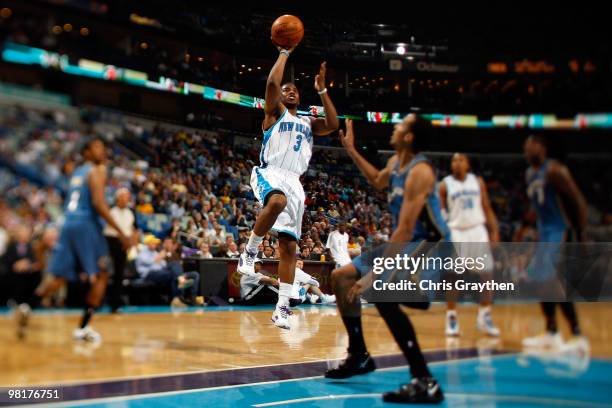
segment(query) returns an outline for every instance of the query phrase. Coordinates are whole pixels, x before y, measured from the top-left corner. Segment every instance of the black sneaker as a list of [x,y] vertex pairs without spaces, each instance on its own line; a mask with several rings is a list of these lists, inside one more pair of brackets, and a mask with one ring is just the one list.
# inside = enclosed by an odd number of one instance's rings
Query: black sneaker
[[327,370],[325,373],[325,378],[338,379],[343,379],[358,375],[365,374],[374,371],[376,368],[374,361],[367,352],[363,354],[349,354],[347,358],[336,368]]
[[435,379],[431,377],[426,377],[422,378],[413,378],[410,383],[402,385],[398,391],[387,392],[383,394],[383,399],[385,402],[398,403],[419,403],[423,404],[427,403],[434,404],[440,403],[444,400],[444,396],[441,387]]

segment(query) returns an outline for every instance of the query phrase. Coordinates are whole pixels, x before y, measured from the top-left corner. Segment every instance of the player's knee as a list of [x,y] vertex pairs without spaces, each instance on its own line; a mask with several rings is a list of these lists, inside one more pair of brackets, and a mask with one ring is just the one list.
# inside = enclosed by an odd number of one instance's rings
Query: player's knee
[[285,252],[285,251],[289,252],[293,251],[292,254],[295,254],[295,252],[297,248],[297,243],[296,239],[287,235],[283,233],[279,234],[279,247],[281,251]]
[[377,309],[381,317],[385,318],[390,315],[399,311],[400,311],[400,308],[398,303],[388,302],[384,302],[380,303],[376,303],[375,306]]
[[282,260],[284,262],[292,262],[295,257],[296,256],[289,251],[281,251],[280,256],[280,260]]
[[296,252],[297,248],[297,244],[295,240],[284,237],[279,238],[279,247],[280,255],[281,259],[291,258],[291,259],[295,257]]
[[273,194],[269,199],[267,204],[266,205],[270,210],[271,211],[275,213],[280,213],[284,210],[287,205],[287,199],[285,195],[283,194]]
[[111,258],[108,256],[102,256],[98,261],[98,270],[97,275],[101,276],[101,275],[105,274],[107,277],[111,266]]
[[334,269],[331,274],[331,286],[333,291],[336,292],[342,278],[341,274],[338,269]]
[[353,274],[349,273],[349,271],[343,268],[337,268],[332,271],[331,276],[331,282],[332,288],[335,292],[339,289],[344,287],[348,287],[354,280]]

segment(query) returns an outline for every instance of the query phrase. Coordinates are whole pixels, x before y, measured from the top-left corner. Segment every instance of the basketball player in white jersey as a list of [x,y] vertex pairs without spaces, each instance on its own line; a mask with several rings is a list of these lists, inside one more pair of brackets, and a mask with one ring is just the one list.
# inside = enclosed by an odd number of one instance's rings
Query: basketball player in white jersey
[[281,84],[286,63],[293,49],[279,49],[279,56],[268,77],[265,95],[264,119],[262,128],[264,136],[260,156],[260,165],[252,168],[251,183],[255,196],[263,208],[259,214],[247,245],[239,260],[238,272],[252,275],[259,244],[263,241],[264,235],[271,229],[278,233],[279,241],[280,260],[278,269],[279,277],[279,299],[271,319],[277,327],[289,329],[289,303],[296,265],[296,243],[300,238],[305,196],[299,177],[306,171],[312,154],[313,135],[328,135],[339,128],[336,110],[329,96],[325,85],[326,63],[321,64],[314,86],[319,95],[326,114],[325,118],[315,118],[299,116],[297,111],[300,100],[297,87],[292,83]]
[[[479,275],[483,281],[491,279],[493,269],[493,259],[490,249],[489,242],[499,242],[497,219],[491,207],[487,190],[483,179],[470,172],[470,165],[468,157],[462,153],[454,153],[451,162],[451,168],[452,174],[445,177],[439,188],[441,207],[447,215],[447,223],[451,231],[451,239],[455,244],[458,256],[475,258],[484,257],[485,268]],[[492,293],[483,291],[480,301],[480,306],[477,319],[477,328],[488,335],[496,337],[500,334],[498,328],[493,324],[491,313]],[[446,336],[458,336],[460,332],[456,309],[456,301],[448,300],[447,305]],[[451,293],[449,297],[454,298],[455,293]]]

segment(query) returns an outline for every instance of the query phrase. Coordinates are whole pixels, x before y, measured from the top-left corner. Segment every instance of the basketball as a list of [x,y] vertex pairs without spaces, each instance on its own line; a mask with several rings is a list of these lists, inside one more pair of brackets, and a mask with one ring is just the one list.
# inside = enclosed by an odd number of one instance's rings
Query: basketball
[[271,30],[271,38],[273,43],[277,46],[285,48],[292,48],[298,45],[302,39],[304,34],[304,27],[302,22],[298,17],[291,15],[284,15],[277,18],[272,25]]

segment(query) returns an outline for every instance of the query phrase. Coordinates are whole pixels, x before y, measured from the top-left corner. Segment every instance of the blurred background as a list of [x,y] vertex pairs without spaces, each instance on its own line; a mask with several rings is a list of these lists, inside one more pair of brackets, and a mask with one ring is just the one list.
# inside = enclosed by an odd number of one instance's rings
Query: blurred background
[[[150,234],[171,240],[169,254],[180,244],[178,257],[235,257],[256,217],[249,181],[251,167],[258,159],[263,89],[276,52],[269,39],[269,27],[280,11],[276,4],[236,6],[225,4],[208,5],[201,2],[52,0],[3,2],[0,11],[0,251],[0,305],[10,300],[17,286],[31,291],[45,275],[46,259],[55,242],[68,180],[79,159],[77,148],[83,136],[98,135],[107,140],[110,153],[108,199],[112,203],[116,189],[128,187],[141,238]],[[448,7],[417,8],[401,13],[392,5],[349,10],[321,5],[291,7],[304,21],[307,36],[292,56],[285,76],[300,86],[303,114],[320,113],[319,101],[312,86],[320,61],[328,61],[328,87],[341,116],[355,118],[358,144],[367,157],[380,165],[390,153],[389,138],[393,124],[410,111],[430,117],[439,130],[427,148],[444,176],[449,172],[449,157],[455,150],[470,153],[476,171],[485,177],[504,241],[528,241],[535,238],[535,219],[525,195],[522,143],[528,134],[543,133],[553,139],[556,153],[567,161],[589,203],[590,240],[609,240],[612,221],[612,168],[612,59],[609,21],[584,7],[538,11],[522,8],[489,11]],[[340,147],[335,134],[317,139],[311,167],[304,179],[307,209],[300,248],[304,258],[320,261],[328,234],[336,223],[348,221],[355,255],[361,246],[387,240],[391,227],[384,196],[370,189]],[[27,253],[28,273],[16,273],[15,265]],[[275,257],[275,239],[268,236],[269,257]],[[125,276],[138,278],[134,262]],[[66,297],[49,303],[64,304]]]

